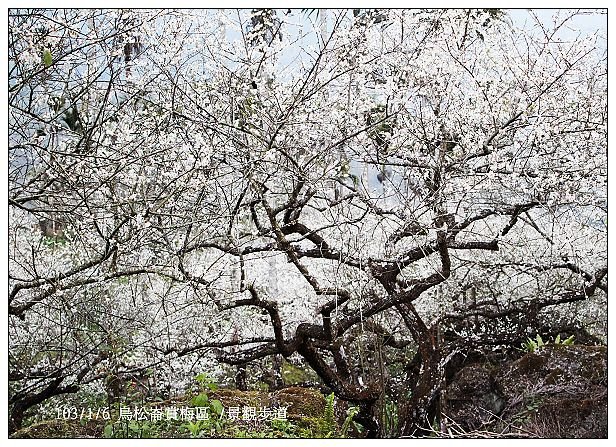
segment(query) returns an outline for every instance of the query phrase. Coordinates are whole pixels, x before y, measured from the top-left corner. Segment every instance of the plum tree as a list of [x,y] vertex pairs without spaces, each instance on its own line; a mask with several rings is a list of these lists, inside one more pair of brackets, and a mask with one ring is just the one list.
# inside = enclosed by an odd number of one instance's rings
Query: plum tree
[[[453,10],[321,10],[318,22],[300,11],[96,10],[9,10],[9,367],[11,428],[18,429],[30,409],[54,396],[97,384],[103,388],[109,377],[146,376],[170,393],[183,389],[196,368],[214,370],[218,364],[242,365],[274,356],[300,356],[338,397],[361,407],[357,418],[372,436],[378,434],[377,408],[388,388],[384,349],[413,352],[404,386],[412,396],[400,395],[401,435],[418,435],[440,417],[439,398],[448,363],[457,352],[510,344],[531,334],[540,315],[570,317],[604,330],[607,283],[607,94],[606,59],[600,34],[573,36],[562,33],[577,14],[562,10],[549,25],[537,19],[532,27],[519,27],[504,11]],[[54,222],[55,233],[41,232],[41,222]]]

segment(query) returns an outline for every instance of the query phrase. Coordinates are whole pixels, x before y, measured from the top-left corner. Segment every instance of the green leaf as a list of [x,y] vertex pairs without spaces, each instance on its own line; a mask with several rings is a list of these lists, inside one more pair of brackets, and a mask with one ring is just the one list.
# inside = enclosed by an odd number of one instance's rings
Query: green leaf
[[200,394],[196,396],[191,399],[191,404],[196,407],[203,407],[207,406],[209,400],[207,394],[203,393],[200,393]]
[[561,344],[561,340],[560,335],[559,333],[556,338],[554,343],[558,345],[559,344]]
[[152,426],[147,422],[143,422],[143,423],[140,428],[141,430],[141,437],[144,438],[149,438],[154,437],[152,432]]
[[522,350],[528,352],[534,352],[538,346],[536,342],[532,339],[528,337],[526,343],[522,343]]
[[195,376],[195,380],[199,383],[202,383],[208,380],[208,378],[205,373],[201,373]]
[[189,422],[183,425],[183,427],[187,428],[190,432],[192,436],[192,437],[196,437],[199,433],[201,430],[201,425],[199,422],[193,423],[194,422]]
[[212,391],[214,391],[218,390],[218,386],[213,379],[204,373],[201,373],[195,376],[196,383],[197,382],[200,386],[202,388],[208,388]]
[[223,409],[223,407],[222,403],[218,400],[212,400],[210,403],[210,407],[219,417],[222,413]]
[[114,424],[110,423],[106,425],[105,425],[103,434],[105,438],[112,438],[113,436],[113,425]]
[[49,49],[46,48],[43,52],[43,62],[45,66],[46,67],[47,67],[51,66],[53,62],[53,58],[51,53]]
[[572,345],[574,344],[574,340],[575,336],[573,335],[572,335],[566,339],[561,343],[564,345]]

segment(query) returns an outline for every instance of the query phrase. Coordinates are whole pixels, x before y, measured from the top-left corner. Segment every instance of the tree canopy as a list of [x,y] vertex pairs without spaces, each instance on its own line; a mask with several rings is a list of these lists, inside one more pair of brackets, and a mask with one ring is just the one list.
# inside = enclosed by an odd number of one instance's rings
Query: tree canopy
[[274,358],[301,358],[338,397],[360,406],[356,419],[373,435],[380,430],[374,407],[392,388],[394,358],[405,366],[400,386],[412,391],[410,400],[400,394],[401,435],[417,435],[438,411],[439,391],[448,365],[459,354],[507,349],[540,332],[556,334],[573,324],[600,338],[605,334],[607,289],[607,65],[599,34],[562,37],[576,12],[562,11],[550,22],[520,28],[504,11],[484,10],[284,10],[14,10],[9,11],[9,402],[12,428],[19,428],[28,410],[55,396],[88,388],[102,390],[109,378],[148,374],[168,393],[180,392],[197,372],[220,373],[226,365],[244,366]]

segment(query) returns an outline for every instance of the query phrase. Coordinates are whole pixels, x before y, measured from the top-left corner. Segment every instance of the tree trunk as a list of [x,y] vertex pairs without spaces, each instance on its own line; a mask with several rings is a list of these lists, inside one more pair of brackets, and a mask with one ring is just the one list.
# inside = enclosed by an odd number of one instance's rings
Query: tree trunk
[[354,420],[359,423],[364,427],[365,431],[365,437],[370,439],[377,438],[379,433],[379,425],[375,417],[376,409],[376,402],[363,402],[359,404],[359,411],[355,417]]
[[441,411],[440,406],[440,392],[444,382],[444,372],[441,363],[440,335],[438,325],[428,328],[416,311],[412,304],[407,303],[397,307],[406,324],[418,346],[417,356],[421,358],[419,371],[410,373],[409,388],[412,392],[410,400],[399,402],[400,435],[412,437],[423,436],[433,431],[433,424],[440,422]]
[[62,377],[55,379],[46,387],[38,393],[29,394],[14,401],[11,405],[9,420],[9,435],[22,428],[23,420],[25,416],[25,412],[32,407],[40,403],[53,396],[61,394],[78,392],[79,388],[77,385],[73,385],[61,388],[60,385],[65,378]]
[[441,358],[436,331],[432,328],[419,342],[419,353],[421,357],[421,367],[416,384],[413,388],[410,400],[399,404],[401,425],[400,431],[402,436],[421,436],[430,433],[434,423],[440,423],[440,393],[443,381],[443,372],[440,364]]
[[237,390],[244,391],[248,390],[247,380],[246,367],[245,363],[237,366],[237,369],[235,378],[236,386]]

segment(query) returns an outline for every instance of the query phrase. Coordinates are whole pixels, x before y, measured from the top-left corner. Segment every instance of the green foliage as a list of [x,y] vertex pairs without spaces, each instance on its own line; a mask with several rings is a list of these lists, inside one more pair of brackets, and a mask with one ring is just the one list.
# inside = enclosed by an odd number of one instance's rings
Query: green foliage
[[[333,393],[325,397],[326,403],[321,414],[310,417],[301,416],[291,420],[280,419],[249,421],[228,419],[224,413],[222,403],[208,394],[212,382],[210,378],[201,374],[198,380],[206,390],[188,396],[187,404],[191,406],[203,406],[208,408],[208,418],[201,420],[166,419],[152,420],[119,420],[117,410],[112,412],[112,419],[101,424],[99,429],[100,437],[110,439],[171,438],[324,438],[346,438],[360,431],[364,428],[353,420],[359,412],[359,407],[352,406],[348,408],[344,421],[338,425],[335,414],[335,398]],[[147,415],[148,402],[136,406],[145,406]]]
[[299,426],[297,433],[299,438],[329,438],[334,437],[332,432],[329,428],[328,425],[323,417],[305,417],[300,421]]
[[46,246],[52,249],[59,247],[65,246],[68,242],[67,238],[63,235],[59,234],[60,235],[52,236],[42,236],[42,243]]
[[183,425],[189,430],[190,434],[191,432],[191,437],[195,438],[198,437],[198,436],[202,429],[201,424],[202,426],[201,421],[198,421],[194,422],[190,421]]
[[526,342],[522,343],[522,350],[526,352],[534,352],[538,349],[544,346],[544,343],[540,335],[539,336],[538,334],[534,340],[529,337]]
[[291,432],[292,430],[295,426],[291,422],[287,420],[277,419],[273,419],[270,424],[272,428],[278,430],[282,432]]
[[195,376],[195,380],[199,386],[202,391],[206,390],[213,391],[217,391],[219,387],[215,380],[203,373],[201,373]]
[[382,430],[383,436],[388,438],[397,436],[398,432],[398,407],[396,402],[385,398],[382,414]]
[[225,425],[225,421],[217,420],[210,418],[209,419],[194,421],[188,421],[182,424],[180,428],[189,433],[191,438],[211,437],[218,433],[222,431]]
[[554,342],[554,344],[559,345],[570,346],[574,344],[574,340],[575,336],[573,335],[572,335],[564,340],[561,340],[560,335],[561,334],[558,334]]
[[347,411],[347,415],[341,427],[338,426],[335,417],[334,408],[335,398],[334,393],[326,396],[326,403],[322,417],[317,417],[303,418],[301,425],[295,433],[302,438],[347,438],[352,427],[359,432],[364,428],[353,420],[358,413],[360,408],[353,406],[349,407]]
[[[538,333],[534,340],[529,337],[526,342],[522,343],[522,348],[519,350],[526,352],[534,352],[538,349],[547,345]],[[553,343],[555,345],[570,346],[574,344],[574,334],[562,341],[559,333]]]
[[318,377],[308,368],[303,369],[285,361],[282,365],[281,372],[282,376],[285,386],[290,386],[306,382],[318,380]]
[[43,50],[42,58],[43,64],[44,62],[45,67],[47,67],[51,66],[53,62],[53,58],[51,53],[49,49],[47,48]]
[[289,421],[275,419],[270,421],[269,425],[261,426],[258,428],[250,428],[243,426],[233,426],[223,434],[226,437],[247,439],[264,438],[289,438],[312,437],[314,436],[302,436],[302,428]]
[[169,436],[165,426],[167,421],[153,422],[155,421],[138,421],[132,420],[130,421],[110,421],[104,426],[103,433],[104,438],[126,439],[127,438],[157,438],[163,436]]
[[119,284],[123,284],[124,285],[129,283],[129,277],[127,276],[120,276],[117,281],[118,281]]
[[211,411],[219,417],[222,415],[224,407],[223,407],[222,403],[218,400],[214,399],[215,400],[210,401],[210,407]]
[[289,421],[285,420],[274,419],[270,422],[270,426],[272,430],[273,437],[295,438],[299,436],[297,436],[297,426]]
[[335,397],[334,393],[332,393],[326,397],[326,403],[323,417],[325,424],[325,429],[327,433],[325,437],[331,437],[331,435],[335,433],[336,429],[336,423],[334,413],[334,405]]
[[355,416],[359,413],[359,407],[352,406],[347,409],[347,415],[340,430],[340,437],[346,438],[352,425],[354,426],[357,431],[361,431],[362,428],[360,424],[359,424],[353,420]]
[[525,400],[525,404],[523,408],[511,418],[514,424],[520,424],[522,425],[528,422],[538,411],[543,402],[543,400],[539,398],[530,398],[532,399]]
[[[208,374],[202,373],[195,376],[196,389],[187,396],[186,403],[191,407],[206,407],[209,418],[201,420],[164,419],[158,420],[118,420],[118,413],[112,414],[112,419],[100,427],[100,436],[109,439],[170,438],[345,438],[355,432],[360,432],[363,428],[354,419],[360,408],[352,406],[348,408],[345,420],[339,425],[336,419],[335,410],[336,399],[333,393],[326,396],[322,414],[309,417],[303,416],[293,420],[279,419],[246,422],[240,419],[232,420],[227,418],[221,401],[212,397],[211,393],[218,390],[218,385]],[[129,404],[134,397],[128,395],[125,404]],[[149,407],[148,403],[141,402],[141,406]],[[104,400],[104,395],[96,398]]]
[[213,378],[204,373],[194,376],[199,388],[200,393],[190,399],[190,404],[195,407],[206,407],[210,416],[208,419],[193,422],[189,421],[182,425],[182,428],[190,433],[193,438],[206,436],[212,436],[223,431],[228,422],[223,417],[224,408],[221,401],[216,399],[210,399],[207,393],[212,391],[216,391],[220,388]]
[[138,421],[134,420],[128,421],[111,420],[104,426],[102,436],[106,438],[154,438],[163,437],[167,438],[188,437],[194,438],[209,437],[230,437],[228,422],[223,416],[224,408],[222,402],[216,399],[210,399],[208,392],[219,390],[218,386],[213,379],[205,374],[199,374],[195,378],[200,391],[189,399],[188,404],[194,407],[206,407],[209,417],[208,419],[193,421],[184,421],[180,419],[164,419],[157,421]]
[[190,401],[190,404],[196,407],[204,407],[208,406],[209,402],[208,394],[204,393],[200,393],[192,398]]

